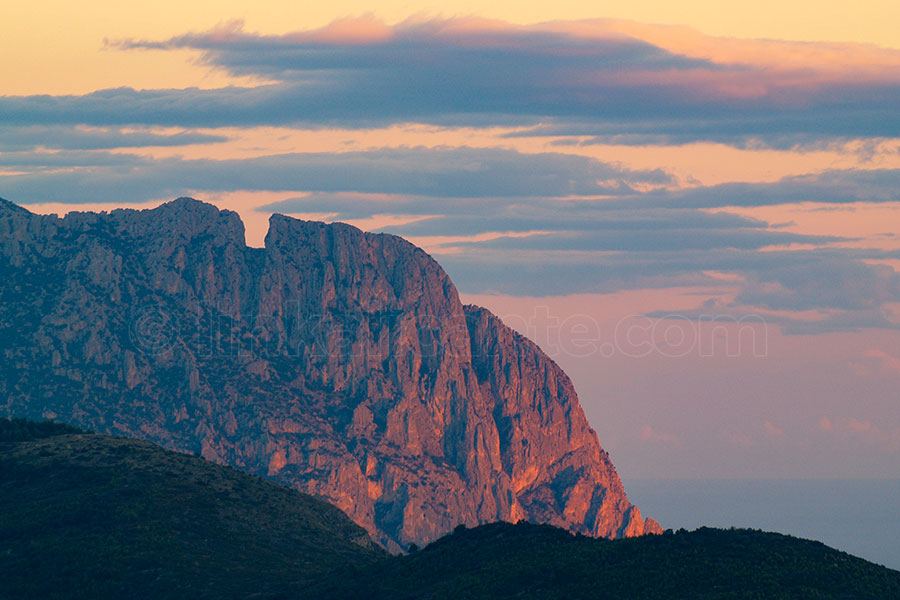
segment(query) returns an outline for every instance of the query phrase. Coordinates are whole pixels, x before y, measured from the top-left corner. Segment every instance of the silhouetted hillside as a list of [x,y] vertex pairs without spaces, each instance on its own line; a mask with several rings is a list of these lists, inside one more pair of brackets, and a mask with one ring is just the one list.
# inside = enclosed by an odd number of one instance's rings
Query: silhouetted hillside
[[346,600],[459,599],[779,599],[900,599],[900,574],[811,541],[760,531],[707,529],[617,540],[591,538],[546,525],[497,523],[470,529],[463,528],[408,556],[391,557],[371,543],[365,532],[331,504],[196,457],[170,452],[142,441],[75,432],[67,425],[0,420],[0,598],[298,598]]
[[315,591],[322,597],[359,600],[370,599],[538,599],[543,600],[598,599],[663,600],[682,599],[877,599],[900,598],[900,573],[813,542],[783,535],[750,530],[726,530],[703,528],[693,531],[610,541],[574,535],[547,525],[497,523],[472,529],[457,529],[454,533],[409,556],[391,558],[362,572],[356,579],[344,579],[338,588],[330,583]]
[[142,441],[73,432],[63,425],[0,420],[0,598],[245,598],[296,597],[314,580],[330,570],[350,564],[363,566],[386,556],[344,513],[323,501],[255,477],[187,455],[174,453]]

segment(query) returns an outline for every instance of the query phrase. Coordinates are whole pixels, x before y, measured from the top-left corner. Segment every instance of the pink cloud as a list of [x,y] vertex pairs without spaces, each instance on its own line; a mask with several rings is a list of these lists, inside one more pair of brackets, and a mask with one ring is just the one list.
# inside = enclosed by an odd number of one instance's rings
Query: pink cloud
[[309,41],[327,44],[334,44],[363,45],[386,42],[395,36],[394,29],[370,13],[361,17],[338,19],[308,36]]
[[900,451],[900,427],[894,427],[890,429],[884,429],[874,424],[868,420],[860,420],[853,418],[849,418],[845,424],[846,431],[852,436],[868,444],[886,447],[889,451],[894,452]]
[[652,426],[648,424],[643,427],[640,433],[640,439],[644,441],[667,443],[677,445],[681,444],[679,437],[673,434],[656,431]]
[[763,428],[767,435],[774,437],[779,437],[783,436],[784,432],[784,428],[779,428],[769,421],[767,421],[763,424]]
[[868,445],[878,446],[891,452],[900,451],[900,427],[882,428],[875,424],[870,420],[864,420],[851,417],[835,423],[824,415],[817,424],[819,430],[825,432],[832,433],[845,441],[851,441],[862,442]]
[[847,427],[850,431],[859,432],[866,432],[872,430],[872,423],[869,421],[860,421],[854,418],[850,418],[847,423]]
[[831,77],[855,77],[860,81],[870,77],[879,78],[884,77],[885,71],[894,71],[894,77],[900,61],[900,51],[871,44],[847,43],[804,42],[766,39],[746,39],[707,35],[685,26],[658,25],[619,20],[598,20],[598,29],[607,32],[616,32],[642,40],[675,53],[695,58],[706,59],[722,64],[758,65],[772,72],[789,72],[812,74],[806,69],[813,65],[820,78],[827,75]]
[[864,356],[869,359],[873,360],[877,365],[878,369],[882,372],[900,373],[900,359],[877,349],[873,349],[866,352]]
[[877,349],[871,349],[863,353],[861,360],[850,361],[849,365],[850,369],[858,376],[863,377],[870,377],[877,374],[884,375],[900,375],[900,359],[881,350]]
[[[900,51],[864,44],[799,42],[744,39],[711,36],[683,27],[670,27],[607,19],[563,21],[525,25],[473,17],[424,19],[412,18],[390,25],[370,14],[358,17],[338,19],[319,29],[297,31],[279,36],[265,36],[244,31],[242,21],[231,21],[206,32],[181,35],[164,42],[126,41],[110,42],[113,46],[125,48],[198,47],[206,50],[249,49],[262,40],[274,49],[310,45],[387,47],[395,43],[433,49],[490,49],[521,55],[528,61],[539,55],[559,63],[532,83],[544,92],[555,84],[579,94],[589,93],[592,86],[624,85],[695,93],[697,98],[750,99],[768,96],[793,106],[829,85],[900,83]],[[697,61],[697,68],[675,67],[654,59],[646,63],[647,45],[672,56]],[[618,57],[631,48],[634,52],[622,68],[604,69],[605,57]]]

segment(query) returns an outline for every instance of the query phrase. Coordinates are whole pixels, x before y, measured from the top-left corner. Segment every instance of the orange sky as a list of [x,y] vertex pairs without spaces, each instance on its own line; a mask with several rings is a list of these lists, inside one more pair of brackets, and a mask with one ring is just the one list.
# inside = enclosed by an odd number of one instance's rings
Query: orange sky
[[[251,5],[233,0],[200,0],[188,3],[165,0],[149,3],[91,0],[75,3],[58,0],[39,0],[6,5],[0,28],[0,53],[17,59],[0,61],[0,81],[6,94],[61,93],[85,93],[99,88],[126,85],[137,87],[214,87],[230,80],[190,61],[188,52],[147,55],[123,55],[104,50],[104,39],[125,37],[161,39],[187,31],[208,29],[217,23],[244,18],[249,29],[269,34],[320,27],[341,17],[373,13],[391,24],[414,15],[478,15],[518,23],[603,17],[669,25],[686,25],[706,34],[731,37],[868,43],[900,49],[900,5],[892,0],[862,0],[851,4],[837,1],[793,0],[787,2],[770,0],[738,4],[706,0],[673,3],[660,0],[636,0],[632,2],[595,4],[572,0],[551,3],[502,0],[488,4],[471,0],[453,2],[390,0],[373,5],[350,0],[322,3],[258,2]],[[679,35],[661,34],[673,40]]]

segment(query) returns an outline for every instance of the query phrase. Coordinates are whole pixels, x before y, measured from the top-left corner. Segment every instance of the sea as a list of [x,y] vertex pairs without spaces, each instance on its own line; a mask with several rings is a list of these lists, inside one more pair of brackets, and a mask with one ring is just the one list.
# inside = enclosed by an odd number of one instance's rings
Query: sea
[[882,565],[900,570],[900,479],[624,479],[624,484],[629,500],[640,508],[642,515],[653,517],[666,529],[694,529],[701,526],[753,528],[821,541],[827,545]]

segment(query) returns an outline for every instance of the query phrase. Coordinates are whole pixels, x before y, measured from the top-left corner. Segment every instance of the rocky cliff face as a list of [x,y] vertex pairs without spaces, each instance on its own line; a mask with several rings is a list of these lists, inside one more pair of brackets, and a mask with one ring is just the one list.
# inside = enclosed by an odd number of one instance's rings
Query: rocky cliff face
[[659,526],[627,501],[621,482],[585,418],[569,379],[547,356],[484,309],[462,305],[448,276],[426,253],[396,236],[367,234],[344,224],[328,225],[273,215],[264,250],[246,247],[239,216],[190,199],[180,199],[149,211],[116,210],[108,214],[73,213],[64,218],[36,215],[0,200],[0,411],[6,415],[53,418],[109,433],[138,437],[257,473],[333,502],[391,549],[426,543],[459,525],[525,519],[558,525],[590,535],[618,537],[659,531]]

